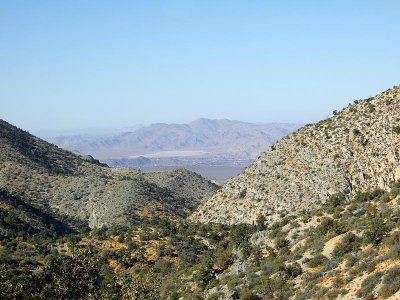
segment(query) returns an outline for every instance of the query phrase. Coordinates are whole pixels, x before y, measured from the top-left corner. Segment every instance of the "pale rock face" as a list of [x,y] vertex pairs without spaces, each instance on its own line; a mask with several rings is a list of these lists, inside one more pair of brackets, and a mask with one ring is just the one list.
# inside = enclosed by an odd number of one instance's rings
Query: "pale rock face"
[[190,218],[199,222],[218,222],[230,224],[244,222],[253,224],[259,214],[263,214],[272,220],[282,214],[292,214],[309,209],[326,200],[331,194],[339,192],[354,193],[360,190],[369,190],[379,188],[388,190],[392,182],[400,179],[400,134],[394,129],[400,126],[400,87],[395,87],[379,95],[348,107],[331,118],[312,125],[308,125],[281,140],[265,152],[249,167],[241,174],[231,180],[213,197],[201,205]]
[[400,167],[399,165],[396,169],[395,173],[394,178],[396,181],[400,180]]

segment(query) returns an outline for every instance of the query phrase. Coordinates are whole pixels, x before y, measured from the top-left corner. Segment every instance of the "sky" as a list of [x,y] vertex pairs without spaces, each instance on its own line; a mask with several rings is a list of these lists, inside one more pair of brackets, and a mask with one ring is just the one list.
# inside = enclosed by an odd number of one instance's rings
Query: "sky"
[[207,0],[117,0],[113,1],[49,0],[0,0],[0,118],[27,130],[87,130],[97,128],[119,128],[156,122],[183,123],[202,117],[219,119],[224,118],[253,122],[285,122],[308,123],[320,120],[357,99],[367,98],[400,83],[400,1],[337,0],[333,1]]

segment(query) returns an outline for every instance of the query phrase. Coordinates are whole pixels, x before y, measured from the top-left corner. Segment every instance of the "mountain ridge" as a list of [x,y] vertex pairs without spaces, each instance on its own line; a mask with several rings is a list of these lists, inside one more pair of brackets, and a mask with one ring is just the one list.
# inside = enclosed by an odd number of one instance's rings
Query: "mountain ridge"
[[130,132],[123,132],[105,137],[75,136],[50,137],[47,140],[67,150],[75,150],[85,154],[90,154],[103,160],[115,157],[125,158],[136,155],[143,155],[155,152],[185,150],[204,150],[210,152],[210,156],[225,156],[243,158],[254,158],[268,145],[299,127],[297,124],[283,123],[252,123],[223,119],[211,119],[201,118],[186,124],[166,123],[157,123],[142,127]]
[[[147,175],[140,171],[129,169],[112,169],[100,164],[92,157],[84,157],[62,149],[44,141],[2,120],[0,124],[0,188],[12,195],[24,199],[36,207],[45,211],[76,218],[87,223],[92,228],[96,227],[116,225],[126,225],[161,214],[173,218],[186,216],[192,208],[216,191],[218,186],[187,170],[175,173]],[[158,186],[155,182],[165,181],[170,176],[174,176],[178,184],[167,186]],[[181,193],[180,189],[186,190],[185,184],[190,184],[192,195],[188,193]],[[163,180],[156,178],[163,175]]]

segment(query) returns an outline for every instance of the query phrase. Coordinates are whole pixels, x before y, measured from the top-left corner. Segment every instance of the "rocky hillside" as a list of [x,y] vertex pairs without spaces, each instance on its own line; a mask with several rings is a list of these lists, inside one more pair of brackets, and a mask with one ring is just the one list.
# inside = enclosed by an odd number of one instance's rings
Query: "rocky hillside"
[[22,199],[11,195],[5,191],[0,189],[0,239],[5,239],[16,236],[19,233],[23,233],[24,238],[29,235],[52,236],[55,234],[68,234],[75,233],[66,223],[59,220],[59,216],[38,209],[26,202]]
[[[204,259],[191,277],[186,273],[177,280],[176,288],[184,295],[197,294],[203,299],[231,300],[236,299],[335,299],[339,300],[352,299],[386,299],[395,300],[400,298],[400,236],[399,225],[400,183],[395,183],[389,193],[379,190],[358,193],[349,200],[342,194],[332,194],[325,204],[314,210],[296,217],[289,216],[271,224],[265,223],[265,218],[259,217],[255,225],[243,224],[232,226],[229,232],[214,249],[214,260]],[[224,248],[228,240],[230,245]]]
[[[0,121],[0,188],[10,194],[43,211],[71,217],[87,223],[92,227],[108,226],[116,224],[129,225],[141,219],[159,215],[169,216],[173,218],[184,216],[206,196],[216,192],[217,186],[188,171],[172,174],[175,184],[158,186],[157,182],[168,181],[169,175],[158,173],[152,175],[133,170],[107,168],[91,157],[83,157],[61,149],[37,138],[11,125],[4,121]],[[180,192],[190,188],[193,192],[189,199],[187,193]],[[163,179],[156,179],[159,175]],[[186,181],[190,186],[186,188]]]
[[205,201],[212,197],[216,192],[218,187],[214,184],[212,184],[199,175],[186,169],[178,169],[178,170],[159,172],[149,172],[143,174],[145,179],[150,182],[155,184],[160,187],[172,191],[175,198],[185,199],[184,200],[188,206],[196,207],[194,206]]
[[152,218],[149,222],[139,223],[129,227],[98,228],[91,231],[66,235],[56,232],[51,217],[46,220],[42,216],[23,207],[15,214],[15,202],[22,203],[16,198],[3,201],[4,194],[0,193],[0,299],[101,299],[192,300],[196,299],[213,300],[254,300],[357,299],[398,300],[400,295],[400,182],[396,182],[389,193],[379,190],[361,192],[348,199],[342,194],[332,194],[324,205],[296,216],[287,216],[274,223],[267,223],[264,216],[259,216],[255,225],[243,224],[232,225],[191,223],[186,220],[174,222],[165,218]]
[[400,87],[394,87],[372,98],[355,102],[339,112],[334,111],[334,116],[317,124],[305,126],[296,132],[282,139],[265,152],[249,167],[241,174],[227,183],[215,196],[200,206],[191,217],[192,220],[203,222],[219,222],[232,224],[242,222],[253,223],[258,215],[263,214],[269,219],[314,207],[336,192],[353,193],[359,190],[381,188],[387,190],[392,182],[400,178]]

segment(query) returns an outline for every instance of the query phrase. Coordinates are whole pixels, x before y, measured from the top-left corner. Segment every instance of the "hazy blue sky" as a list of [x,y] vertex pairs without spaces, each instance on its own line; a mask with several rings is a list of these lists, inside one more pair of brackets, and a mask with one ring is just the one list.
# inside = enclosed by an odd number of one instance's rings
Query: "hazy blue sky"
[[328,116],[334,109],[343,107],[355,99],[368,97],[399,83],[400,59],[400,1],[338,0],[334,1],[202,0],[125,1],[39,0],[0,0],[0,117],[25,129],[58,129],[122,127],[140,123],[163,122],[187,122],[199,117],[235,119],[262,122],[282,121],[293,122],[311,122]]

